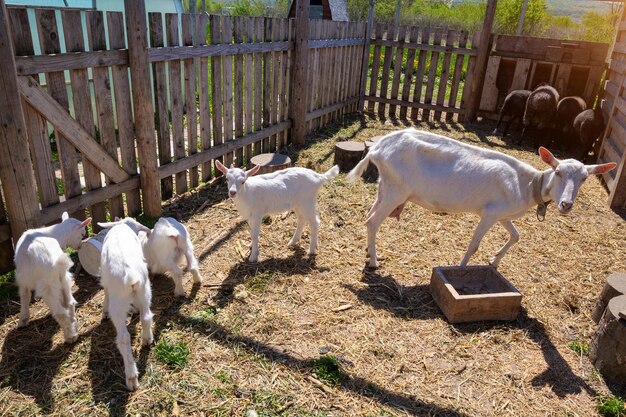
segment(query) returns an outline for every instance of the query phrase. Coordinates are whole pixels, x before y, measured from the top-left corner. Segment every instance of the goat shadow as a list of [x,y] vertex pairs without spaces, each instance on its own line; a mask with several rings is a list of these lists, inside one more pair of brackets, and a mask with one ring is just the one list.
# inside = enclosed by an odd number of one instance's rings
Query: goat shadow
[[[9,388],[28,396],[32,397],[44,413],[51,413],[54,409],[54,399],[51,392],[53,381],[60,368],[80,343],[82,339],[88,336],[93,329],[82,329],[80,307],[93,297],[100,289],[99,285],[94,278],[86,274],[79,274],[76,278],[76,284],[79,289],[73,293],[77,303],[77,313],[79,339],[72,345],[61,343],[53,345],[53,337],[62,331],[57,323],[50,314],[47,306],[43,306],[47,311],[47,316],[33,320],[24,328],[15,328],[8,333],[4,340],[0,365],[0,386]],[[31,315],[33,312],[33,307],[31,302]]]
[[255,263],[251,263],[246,261],[242,261],[232,266],[227,275],[222,282],[215,295],[213,301],[217,307],[222,308],[226,306],[232,302],[234,296],[233,291],[237,285],[245,283],[247,278],[254,277],[263,274],[270,274],[269,280],[280,279],[274,275],[281,276],[299,274],[306,274],[314,270],[322,272],[330,270],[330,267],[320,266],[317,265],[315,255],[307,255],[303,248],[299,246],[295,246],[286,249],[292,251],[291,255],[285,258],[271,258]]

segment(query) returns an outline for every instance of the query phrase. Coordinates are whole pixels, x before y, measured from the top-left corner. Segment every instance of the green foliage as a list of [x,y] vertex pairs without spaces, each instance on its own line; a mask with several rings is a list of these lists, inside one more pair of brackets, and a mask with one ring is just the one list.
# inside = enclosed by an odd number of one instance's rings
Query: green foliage
[[619,17],[618,13],[601,14],[594,12],[586,12],[581,18],[581,22],[584,29],[583,37],[585,40],[603,42],[612,42],[615,35],[616,24]]
[[589,346],[587,342],[581,340],[577,340],[569,344],[569,348],[580,355],[585,355],[585,356],[589,354]]
[[17,287],[14,283],[15,279],[15,270],[8,273],[0,276],[0,300],[6,300],[15,298],[17,295]]
[[626,409],[624,403],[624,399],[616,396],[610,395],[612,396],[602,396],[598,398],[597,410],[599,414],[605,417],[622,417],[626,416]]
[[[516,32],[522,7],[523,0],[499,0],[496,11],[496,20],[494,26],[495,33],[512,34]],[[523,27],[523,33],[526,34],[540,33],[544,26],[546,17],[548,14],[546,0],[529,0]]]
[[140,213],[136,218],[137,221],[147,227],[151,229],[152,229],[158,220],[158,218],[153,218],[155,217],[148,216],[143,213]]
[[244,278],[244,283],[245,287],[252,291],[261,292],[265,290],[267,286],[273,279],[273,274],[269,272],[262,272],[255,275]]
[[171,367],[179,369],[184,367],[187,362],[190,351],[187,345],[184,341],[176,342],[170,342],[167,338],[163,338],[156,344],[155,348],[157,360]]
[[320,380],[325,382],[332,386],[336,386],[342,383],[345,378],[345,376],[341,370],[339,363],[336,357],[329,355],[322,356],[314,362],[314,370],[315,374]]

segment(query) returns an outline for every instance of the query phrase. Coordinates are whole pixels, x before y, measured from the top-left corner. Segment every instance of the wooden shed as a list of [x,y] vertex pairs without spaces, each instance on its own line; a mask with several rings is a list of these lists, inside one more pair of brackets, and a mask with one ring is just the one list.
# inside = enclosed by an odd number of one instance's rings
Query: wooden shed
[[[338,21],[348,21],[347,3],[346,0],[310,0],[309,17],[311,19],[320,19]],[[295,18],[296,8],[295,6],[298,0],[294,0],[290,5],[289,18]]]

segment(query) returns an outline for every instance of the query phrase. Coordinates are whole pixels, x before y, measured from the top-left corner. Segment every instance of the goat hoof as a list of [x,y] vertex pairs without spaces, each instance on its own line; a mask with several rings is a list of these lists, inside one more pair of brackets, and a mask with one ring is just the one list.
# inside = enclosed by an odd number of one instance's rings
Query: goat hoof
[[489,260],[489,265],[496,269],[498,268],[499,262],[497,262],[495,257]]
[[137,390],[139,386],[138,381],[138,377],[136,374],[135,376],[131,376],[126,378],[126,385],[128,390],[131,391],[135,391]]
[[153,341],[153,337],[151,334],[150,337],[146,339],[142,339],[142,346],[147,346],[152,345]]
[[18,327],[20,328],[28,326],[29,322],[29,319],[24,320],[20,319],[18,323]]
[[369,263],[369,268],[374,269],[375,269],[379,268],[380,264],[375,260],[371,260]]
[[250,257],[248,260],[248,262],[253,263],[257,263],[258,261],[258,257]]
[[497,135],[497,129],[495,129],[492,131],[492,135]]
[[78,339],[78,335],[71,335],[73,336],[66,337],[64,338],[64,342],[67,344],[71,344],[75,343]]
[[174,294],[176,297],[185,297],[185,295],[186,295],[184,290],[180,291],[175,291]]

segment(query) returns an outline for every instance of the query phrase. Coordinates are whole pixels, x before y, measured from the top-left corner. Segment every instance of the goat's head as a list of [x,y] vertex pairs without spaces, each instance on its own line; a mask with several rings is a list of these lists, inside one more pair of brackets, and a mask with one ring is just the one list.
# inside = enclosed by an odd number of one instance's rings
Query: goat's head
[[235,199],[239,191],[249,177],[257,173],[260,168],[259,164],[255,166],[251,169],[246,171],[240,168],[236,168],[232,167],[229,169],[224,166],[220,161],[216,160],[215,163],[216,167],[225,175],[230,198]]
[[73,248],[78,249],[81,243],[82,243],[82,239],[86,237],[87,233],[86,227],[91,223],[92,219],[93,218],[89,217],[83,221],[74,218],[70,218],[67,212],[63,212],[61,219],[63,220],[61,224],[63,228],[65,239],[64,246]]
[[548,185],[552,198],[555,202],[559,213],[565,215],[571,211],[579,190],[582,185],[589,175],[602,174],[607,172],[615,168],[616,164],[612,162],[598,165],[586,165],[574,159],[559,160],[555,158],[551,152],[544,147],[540,147],[539,152],[542,160],[546,163],[551,166],[554,172]]
[[176,228],[165,218],[160,218],[154,227],[152,236],[164,236],[170,239],[178,246],[178,241],[180,234]]
[[119,224],[125,224],[133,230],[137,235],[141,231],[145,232],[149,236],[152,230],[137,221],[131,217],[127,217],[123,219],[116,217],[114,222],[98,222],[98,225],[103,228],[111,228]]

